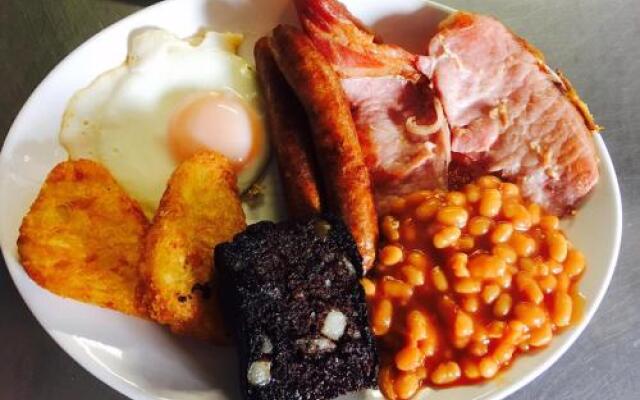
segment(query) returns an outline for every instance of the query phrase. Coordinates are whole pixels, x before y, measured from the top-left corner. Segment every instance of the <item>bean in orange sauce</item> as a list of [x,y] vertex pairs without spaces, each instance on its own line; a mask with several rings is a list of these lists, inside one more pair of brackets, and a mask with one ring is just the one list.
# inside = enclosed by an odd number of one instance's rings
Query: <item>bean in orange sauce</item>
[[548,345],[553,336],[576,320],[578,312],[577,282],[584,271],[586,262],[583,254],[574,248],[559,229],[559,221],[556,216],[545,214],[537,204],[524,202],[517,186],[492,176],[483,176],[456,192],[421,191],[393,200],[392,211],[381,219],[383,243],[376,266],[363,281],[371,311],[371,323],[381,351],[380,387],[388,399],[409,399],[423,386],[446,386],[470,384],[491,378],[510,365],[514,357]]

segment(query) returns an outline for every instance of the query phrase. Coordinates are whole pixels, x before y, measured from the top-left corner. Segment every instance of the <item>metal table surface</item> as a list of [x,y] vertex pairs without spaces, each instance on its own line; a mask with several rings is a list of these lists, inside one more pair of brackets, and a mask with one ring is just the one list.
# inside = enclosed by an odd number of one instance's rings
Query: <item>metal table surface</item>
[[[624,223],[622,251],[612,283],[601,307],[584,333],[565,355],[543,375],[513,396],[513,400],[536,399],[590,400],[611,399],[628,400],[640,399],[640,270],[637,263],[640,255],[640,147],[640,0],[583,0],[579,1],[537,0],[441,0],[453,7],[494,14],[545,52],[550,65],[562,69],[572,80],[598,120],[606,129],[603,134],[616,167],[623,195]],[[3,79],[0,95],[0,132],[3,141],[13,119],[30,93],[51,68],[79,44],[106,26],[154,1],[139,0],[0,0],[0,75]],[[0,399],[28,400],[51,399],[82,399],[107,400],[124,398],[86,372],[61,350],[36,322],[10,280],[3,261],[0,272]]]

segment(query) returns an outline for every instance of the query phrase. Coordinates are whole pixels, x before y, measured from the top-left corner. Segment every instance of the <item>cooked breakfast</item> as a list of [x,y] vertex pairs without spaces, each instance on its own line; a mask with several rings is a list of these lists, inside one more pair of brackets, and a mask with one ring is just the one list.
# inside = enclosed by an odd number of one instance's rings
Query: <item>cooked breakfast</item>
[[[600,129],[568,80],[546,64],[541,52],[492,17],[465,12],[452,13],[431,37],[425,37],[421,55],[385,42],[336,0],[293,0],[301,27],[280,24],[254,45],[255,67],[237,54],[243,35],[204,30],[185,40],[158,28],[132,32],[128,56],[123,66],[107,71],[72,97],[64,115],[60,138],[70,157],[51,171],[20,228],[18,251],[24,269],[36,283],[56,294],[155,321],[174,333],[237,347],[240,386],[245,400],[330,399],[352,392],[379,388],[388,400],[409,400],[426,388],[437,390],[457,385],[473,385],[494,378],[524,355],[544,348],[580,318],[582,299],[578,285],[589,261],[560,228],[563,219],[579,218],[580,207],[598,183],[599,167],[593,137]],[[283,221],[252,221],[253,209],[280,206],[278,195],[263,202],[243,201],[242,191],[265,197],[262,188],[272,147],[286,216]]]

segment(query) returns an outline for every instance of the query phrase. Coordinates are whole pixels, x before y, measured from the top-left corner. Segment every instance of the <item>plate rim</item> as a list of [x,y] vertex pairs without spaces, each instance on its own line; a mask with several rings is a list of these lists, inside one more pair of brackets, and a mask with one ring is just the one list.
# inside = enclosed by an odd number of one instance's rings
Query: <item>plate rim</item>
[[[523,388],[545,372],[560,359],[583,333],[600,307],[609,287],[618,262],[621,247],[623,214],[621,193],[617,174],[607,147],[601,135],[597,133],[593,140],[600,153],[600,168],[610,171],[615,207],[615,236],[613,242],[612,255],[609,259],[605,279],[599,287],[592,301],[593,305],[580,321],[563,334],[567,336],[565,343],[557,349],[546,359],[516,381],[492,392],[474,399],[479,400],[483,399],[502,400]],[[14,140],[14,127],[22,124],[24,112],[37,98],[48,80],[60,70],[67,68],[72,58],[83,49],[90,46],[101,37],[108,35],[120,25],[142,14],[163,7],[170,7],[182,0],[164,0],[138,10],[126,16],[95,33],[65,56],[45,75],[28,97],[13,120],[0,150],[0,175],[4,175],[4,169],[8,157],[5,150],[8,142]],[[17,277],[7,261],[14,256],[4,247],[0,248],[12,282],[29,310],[40,326],[67,355],[89,373],[112,389],[132,399],[149,400],[158,400],[157,396],[152,396],[134,384],[128,383],[121,377],[116,375],[119,379],[114,379],[114,374],[106,368],[98,368],[87,360],[74,353],[53,331],[46,328],[38,315],[34,312],[30,303],[16,283]],[[451,13],[458,10],[433,0],[418,0],[439,10]],[[0,210],[4,209],[3,201],[0,197]]]

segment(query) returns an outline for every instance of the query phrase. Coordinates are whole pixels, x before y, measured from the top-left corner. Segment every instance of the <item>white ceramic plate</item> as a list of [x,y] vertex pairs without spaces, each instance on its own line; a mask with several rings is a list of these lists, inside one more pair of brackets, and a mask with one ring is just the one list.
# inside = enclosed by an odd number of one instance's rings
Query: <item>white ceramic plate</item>
[[[247,34],[247,41],[241,52],[250,58],[254,41],[280,22],[295,22],[295,15],[288,0],[167,0],[139,12],[100,32],[62,61],[36,89],[16,119],[6,139],[0,158],[0,235],[4,258],[15,284],[31,310],[43,327],[66,352],[91,373],[115,389],[136,400],[166,399],[187,400],[209,400],[238,399],[234,349],[218,348],[172,336],[155,324],[56,296],[42,289],[29,279],[16,258],[16,239],[21,220],[37,193],[48,171],[67,156],[56,140],[62,115],[67,101],[75,91],[87,85],[100,73],[121,63],[126,55],[128,34],[134,29],[149,26],[158,26],[187,37],[205,25],[219,31],[239,31]],[[586,253],[589,266],[580,286],[587,299],[581,322],[553,340],[548,348],[532,356],[520,357],[506,373],[486,384],[435,391],[428,396],[432,400],[503,399],[542,373],[563,354],[585,328],[604,296],[615,267],[621,239],[621,201],[616,176],[603,140],[598,136],[596,142],[601,161],[601,179],[594,193],[575,219],[565,224],[569,237]],[[401,44],[418,52],[439,21],[451,10],[443,6],[418,0],[347,0],[349,9],[389,41]],[[261,210],[253,219],[267,216],[277,218],[277,210]],[[273,192],[270,199],[277,203],[277,193]]]

